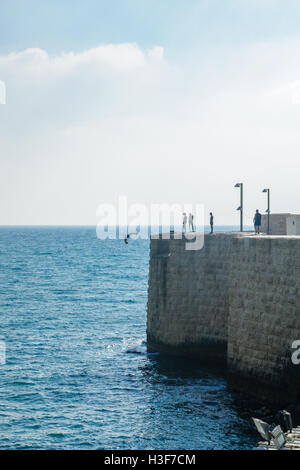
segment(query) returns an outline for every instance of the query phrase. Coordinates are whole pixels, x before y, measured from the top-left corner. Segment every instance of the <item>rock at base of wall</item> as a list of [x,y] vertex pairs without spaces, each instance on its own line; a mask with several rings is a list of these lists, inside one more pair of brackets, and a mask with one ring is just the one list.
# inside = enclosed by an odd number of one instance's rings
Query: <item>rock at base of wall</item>
[[176,356],[178,356],[196,359],[202,364],[208,364],[220,366],[226,366],[226,357],[227,343],[223,340],[214,341],[211,337],[207,340],[203,339],[199,342],[187,342],[176,344],[172,344],[162,343],[156,340],[149,332],[147,335],[147,348],[148,352],[158,352]]

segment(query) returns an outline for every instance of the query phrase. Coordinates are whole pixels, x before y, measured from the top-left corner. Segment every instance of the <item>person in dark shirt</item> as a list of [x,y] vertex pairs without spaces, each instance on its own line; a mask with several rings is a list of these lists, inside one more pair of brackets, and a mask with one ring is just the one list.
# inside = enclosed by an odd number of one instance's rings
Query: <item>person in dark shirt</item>
[[210,220],[211,232],[209,233],[213,234],[214,221],[214,217],[211,211],[210,214]]
[[260,214],[258,209],[257,209],[253,219],[255,231],[256,234],[260,234],[261,224],[261,214]]
[[185,212],[183,214],[183,230],[184,234],[186,232],[187,216]]
[[190,231],[194,232],[194,226],[193,222],[194,218],[193,214],[190,213],[189,216],[188,220],[189,224],[189,227]]

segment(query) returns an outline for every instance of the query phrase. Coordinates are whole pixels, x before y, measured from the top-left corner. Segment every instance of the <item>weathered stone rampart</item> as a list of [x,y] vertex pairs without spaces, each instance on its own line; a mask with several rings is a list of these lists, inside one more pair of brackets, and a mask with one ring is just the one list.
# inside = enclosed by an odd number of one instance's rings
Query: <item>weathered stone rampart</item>
[[271,401],[300,401],[300,366],[293,365],[291,359],[293,341],[300,338],[300,238],[244,235],[236,233],[218,233],[213,235],[205,235],[204,249],[197,251],[186,251],[185,240],[151,240],[147,329],[148,349],[197,358],[202,362],[213,362],[227,366],[229,382],[235,387]]
[[291,360],[293,341],[300,339],[300,239],[287,237],[264,237],[249,237],[232,240],[232,255],[229,296],[230,300],[228,323],[228,368],[229,380],[236,388],[243,389],[262,398],[275,400],[279,402],[286,398],[294,403],[300,401],[300,365],[294,365]]

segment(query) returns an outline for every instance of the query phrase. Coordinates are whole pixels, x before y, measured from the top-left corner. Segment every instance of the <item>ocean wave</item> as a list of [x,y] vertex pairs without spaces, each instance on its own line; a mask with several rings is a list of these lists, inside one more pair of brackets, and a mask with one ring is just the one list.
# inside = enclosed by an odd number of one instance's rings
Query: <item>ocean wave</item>
[[146,349],[147,344],[145,340],[141,340],[126,349],[125,352],[128,354],[146,354],[147,352],[147,347]]

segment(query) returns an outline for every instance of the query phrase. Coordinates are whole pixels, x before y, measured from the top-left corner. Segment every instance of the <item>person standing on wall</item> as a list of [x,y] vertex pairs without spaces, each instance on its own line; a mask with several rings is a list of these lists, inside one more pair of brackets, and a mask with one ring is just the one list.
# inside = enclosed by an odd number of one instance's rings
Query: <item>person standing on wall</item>
[[189,214],[189,230],[193,232],[194,232],[194,228],[193,221],[194,217],[190,212]]
[[186,232],[187,216],[185,212],[183,214],[183,230],[184,234]]
[[209,233],[213,234],[214,226],[214,217],[212,212],[210,212],[210,222],[211,232]]
[[261,214],[260,214],[258,209],[257,209],[253,219],[255,231],[256,234],[260,234],[261,222]]

